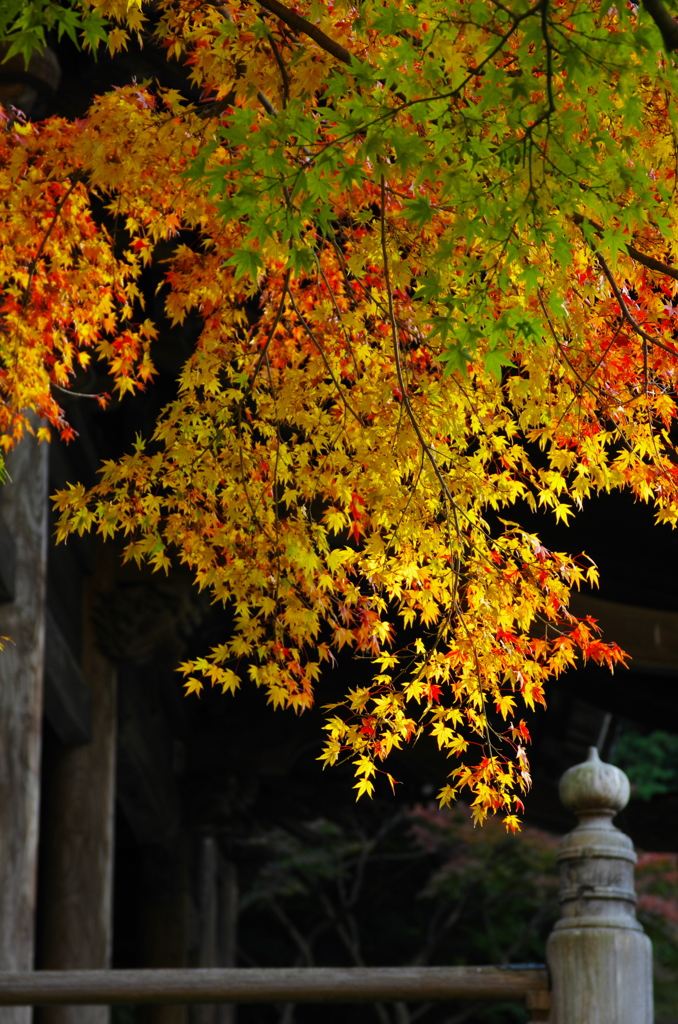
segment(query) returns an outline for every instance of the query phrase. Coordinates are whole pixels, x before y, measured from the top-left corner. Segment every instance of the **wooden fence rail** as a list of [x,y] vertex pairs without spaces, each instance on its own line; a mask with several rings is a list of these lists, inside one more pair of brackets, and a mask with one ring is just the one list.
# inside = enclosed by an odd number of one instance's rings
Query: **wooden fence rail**
[[98,1004],[139,1003],[171,1004],[204,1003],[307,1002],[437,1001],[467,998],[485,1000],[525,999],[529,993],[547,990],[548,981],[546,968],[540,965],[521,966],[354,968],[143,969],[0,972],[0,1005]]

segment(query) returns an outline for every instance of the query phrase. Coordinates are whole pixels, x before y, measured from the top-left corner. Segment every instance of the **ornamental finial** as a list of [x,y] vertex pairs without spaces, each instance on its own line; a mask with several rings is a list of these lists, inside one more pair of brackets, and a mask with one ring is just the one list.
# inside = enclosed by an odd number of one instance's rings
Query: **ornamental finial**
[[625,807],[630,798],[630,783],[625,773],[613,765],[601,761],[596,747],[590,747],[586,761],[572,767],[564,773],[560,781],[559,790],[562,803],[577,816],[602,815],[612,816]]
[[626,805],[630,794],[629,780],[620,769],[600,761],[596,747],[591,747],[586,761],[569,769],[561,779],[560,793],[563,803],[580,818],[578,825],[561,839],[559,846],[561,916],[548,939],[547,958],[552,984],[551,1024],[653,1024],[652,948],[635,915],[634,866],[636,859],[631,839],[612,824],[612,816]]

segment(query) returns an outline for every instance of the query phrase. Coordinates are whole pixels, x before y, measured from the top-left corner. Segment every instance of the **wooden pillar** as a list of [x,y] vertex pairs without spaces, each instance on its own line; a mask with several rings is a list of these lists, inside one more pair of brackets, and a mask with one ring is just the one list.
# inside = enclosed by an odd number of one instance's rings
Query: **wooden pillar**
[[[9,637],[0,656],[0,970],[26,970],[34,967],[34,945],[41,739],[45,587],[47,536],[47,445],[27,436],[7,458],[7,467],[11,480],[0,489],[1,516],[15,547],[15,600],[0,605],[0,636]],[[28,1024],[31,1014],[30,1008],[0,1008],[0,1024]]]
[[[219,893],[219,966],[235,968],[237,956],[237,932],[239,895],[237,870],[235,865],[231,860],[220,858],[221,865]],[[235,1024],[237,1008],[233,1003],[221,1003],[217,1009],[217,1024]]]
[[[113,879],[116,728],[116,671],[112,663],[98,650],[91,618],[91,601],[86,599],[84,605],[82,672],[92,697],[91,742],[75,746],[61,746],[44,798],[49,801],[46,818],[48,832],[44,844],[42,927],[42,967],[48,970],[110,968],[112,941],[112,901]],[[41,1013],[41,1024],[107,1024],[111,1010],[103,1006],[46,1007]]]
[[[198,875],[198,902],[200,929],[198,956],[198,967],[235,967],[238,899],[237,875],[235,865],[223,857],[214,836],[207,833],[200,840]],[[233,1004],[214,1005],[204,1004],[192,1007],[191,1024],[235,1024],[236,1008]]]
[[580,818],[578,826],[561,840],[559,855],[561,877],[560,896],[562,915],[548,940],[547,956],[552,982],[551,1024],[653,1024],[652,955],[651,943],[635,916],[634,866],[636,859],[630,838],[612,824],[613,817],[629,800],[629,783],[625,774],[614,766],[601,762],[596,747],[591,747],[587,761],[568,770],[561,779],[560,791],[562,802]]
[[[188,936],[192,914],[189,869],[190,860],[188,837],[181,831],[161,847],[146,847],[145,877],[154,876],[154,884],[146,884],[146,896],[142,909],[142,963],[145,968],[182,968],[188,965]],[[188,1006],[184,1004],[146,1005],[138,1008],[137,1017],[139,1024],[188,1024]]]

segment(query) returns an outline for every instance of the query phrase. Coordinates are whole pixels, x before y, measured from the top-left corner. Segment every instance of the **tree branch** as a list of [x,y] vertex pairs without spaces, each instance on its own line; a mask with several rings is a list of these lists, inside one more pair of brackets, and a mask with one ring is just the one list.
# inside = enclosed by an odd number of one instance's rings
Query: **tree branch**
[[[643,253],[634,246],[630,244],[626,244],[626,249],[630,257],[634,260],[647,268],[664,274],[678,281],[678,269]],[[570,218],[578,227],[585,222],[591,225],[598,235],[602,235],[603,231],[602,227],[591,219],[579,214],[575,214]],[[678,34],[678,22],[674,22],[677,32]]]
[[[433,450],[424,437],[421,428],[413,410],[403,373],[400,355],[400,345],[391,284],[388,257],[386,245],[385,210],[385,182],[382,174],[381,179],[381,243],[384,277],[388,300],[388,310],[393,342],[396,371],[399,386],[407,414],[421,448],[425,452],[444,493],[456,515],[457,505],[442,474]],[[457,526],[457,536],[461,536]]]
[[678,50],[678,23],[673,16],[666,8],[661,0],[643,0],[643,7],[652,19],[659,30],[661,34],[666,52],[672,52]]
[[289,102],[290,90],[290,81],[286,67],[274,37],[270,34],[269,42],[281,75],[282,83],[283,105],[285,108]]
[[41,240],[37,251],[30,263],[28,277],[24,292],[22,306],[26,307],[30,300],[30,292],[32,283],[38,264],[44,253],[48,241],[64,207],[77,185],[83,180],[83,176],[81,172],[74,172],[71,177],[71,183],[57,203],[50,223]]
[[330,364],[326,354],[320,342],[296,303],[294,295],[291,289],[287,289],[293,309],[307,334],[317,349],[332,381],[344,404],[347,409],[361,426],[365,425],[363,418],[353,407],[349,402],[345,394],[345,390],[336,376]]
[[611,287],[620,308],[623,318],[641,339],[645,345],[649,344],[659,348],[676,358],[678,352],[674,350],[646,332],[635,319],[630,312],[619,287],[607,263],[602,255],[598,250],[594,250],[601,268]]
[[278,0],[258,0],[260,6],[276,16],[296,32],[303,33],[309,37],[327,52],[343,63],[350,65],[354,56],[343,46],[328,36],[318,27],[300,15],[290,10]]
[[649,269],[659,272],[678,280],[678,269],[647,255],[642,253],[634,246],[627,244],[626,249],[631,258],[640,263]]

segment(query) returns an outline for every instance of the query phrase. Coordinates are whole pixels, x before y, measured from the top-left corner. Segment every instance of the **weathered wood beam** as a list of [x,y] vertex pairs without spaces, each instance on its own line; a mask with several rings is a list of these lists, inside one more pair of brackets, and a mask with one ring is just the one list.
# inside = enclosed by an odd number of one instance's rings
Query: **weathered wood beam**
[[67,745],[88,744],[92,737],[92,697],[81,670],[68,644],[51,614],[47,608],[45,620],[45,676],[44,709],[47,719],[61,741]]
[[[187,833],[181,830],[174,839],[161,848],[155,847],[152,866],[147,859],[145,871],[152,870],[155,876],[154,884],[143,886],[145,895],[140,908],[140,962],[147,968],[184,968],[189,966],[188,954],[195,926],[201,927],[199,919],[195,919],[195,910],[191,890],[191,845]],[[168,1005],[149,1004],[138,1008],[136,1024],[189,1024],[189,1006],[175,1003]],[[213,966],[233,966],[233,964],[216,962]]]
[[[231,967],[235,966],[238,896],[236,866],[222,856],[215,835],[201,836],[198,869],[198,904],[199,926],[198,963],[199,967]],[[232,1004],[205,1004],[194,1008],[191,1018],[192,1024],[234,1024],[236,1007]]]
[[11,533],[4,522],[0,521],[0,602],[10,602],[15,599],[16,585],[16,552],[14,542]]
[[[84,604],[82,680],[91,702],[91,742],[83,745],[63,747],[56,758],[43,798],[47,804],[44,846],[41,949],[43,967],[56,970],[109,968],[111,959],[116,735],[116,669],[97,648],[90,616],[92,601],[86,599]],[[111,1012],[107,1006],[64,1006],[47,1007],[43,1012],[41,1024],[107,1024]]]
[[633,606],[610,601],[586,594],[572,594],[570,609],[578,616],[591,615],[602,628],[605,641],[617,641],[631,657],[629,666],[632,672],[663,675],[668,673],[678,676],[678,612]]
[[442,1001],[466,998],[488,1000],[524,999],[529,991],[548,989],[546,967],[530,966],[327,968],[254,968],[85,971],[0,972],[0,1005],[234,1002],[238,1003],[305,1002]]
[[[224,967],[234,967],[237,962],[237,951],[239,892],[238,875],[235,863],[222,857],[220,861],[219,910],[219,943],[220,965]],[[236,1024],[236,1006],[232,1004],[219,1004],[215,1024]]]
[[[14,601],[0,605],[0,635],[8,637],[0,656],[0,967],[6,970],[26,970],[33,967],[38,833],[44,651],[44,619],[47,531],[47,444],[39,445],[29,436],[6,458],[10,481],[1,487],[2,519],[14,543],[16,555],[16,584]],[[0,1024],[28,1024],[31,1011],[3,1009],[0,1013]]]

